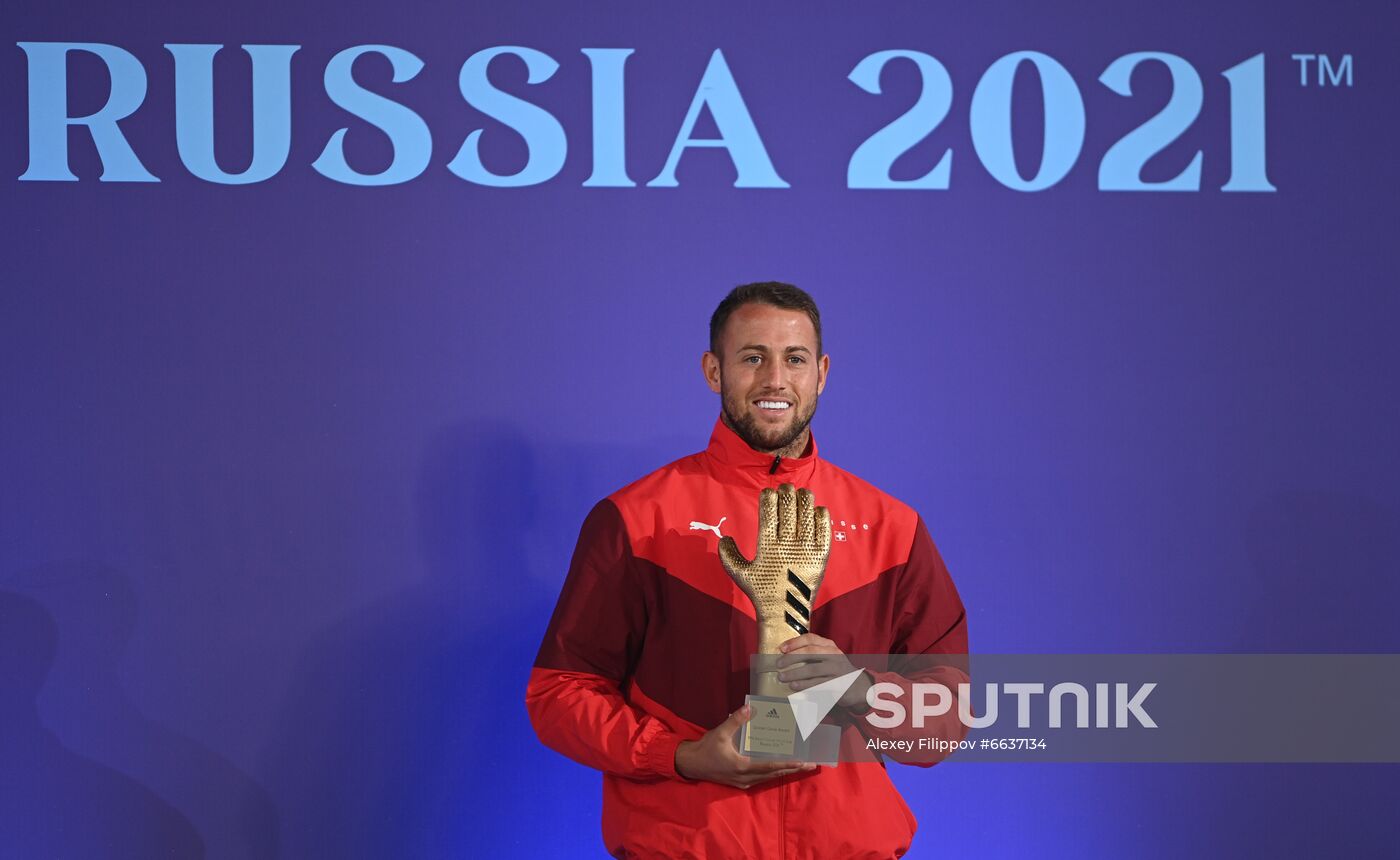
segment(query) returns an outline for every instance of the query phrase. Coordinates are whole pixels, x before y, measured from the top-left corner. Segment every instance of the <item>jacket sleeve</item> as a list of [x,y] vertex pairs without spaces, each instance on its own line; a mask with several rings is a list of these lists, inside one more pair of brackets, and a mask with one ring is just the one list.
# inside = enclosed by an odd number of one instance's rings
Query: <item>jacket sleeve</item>
[[[853,720],[865,736],[872,739],[937,738],[949,741],[964,740],[967,730],[958,715],[958,685],[970,681],[968,670],[968,635],[965,609],[951,577],[921,518],[918,519],[907,563],[898,572],[894,637],[888,653],[908,658],[894,661],[893,671],[869,671],[875,683],[893,683],[905,691],[898,699],[908,707],[912,700],[911,688],[914,683],[942,683],[952,696],[948,712],[926,721],[921,730],[905,725],[883,730],[859,716]],[[911,752],[889,752],[886,756],[905,763],[928,767],[947,757],[948,753],[916,749]]]
[[671,730],[665,723],[630,704],[621,692],[636,663],[647,627],[646,597],[637,579],[625,526],[616,505],[607,498],[596,505],[584,521],[566,580],[536,659],[526,691],[526,710],[542,743],[580,763],[616,775],[643,780],[684,779],[675,772],[674,754],[684,736]]

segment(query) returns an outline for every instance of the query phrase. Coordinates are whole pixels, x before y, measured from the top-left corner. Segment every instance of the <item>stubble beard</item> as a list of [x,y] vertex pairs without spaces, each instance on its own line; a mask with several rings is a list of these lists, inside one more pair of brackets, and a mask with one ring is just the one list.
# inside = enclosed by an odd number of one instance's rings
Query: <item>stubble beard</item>
[[798,414],[786,428],[765,432],[759,426],[756,416],[750,411],[741,412],[733,406],[743,407],[744,401],[734,402],[730,392],[722,390],[722,404],[725,421],[744,442],[754,449],[766,453],[779,453],[790,447],[808,428],[816,410],[818,399],[815,395],[805,414]]

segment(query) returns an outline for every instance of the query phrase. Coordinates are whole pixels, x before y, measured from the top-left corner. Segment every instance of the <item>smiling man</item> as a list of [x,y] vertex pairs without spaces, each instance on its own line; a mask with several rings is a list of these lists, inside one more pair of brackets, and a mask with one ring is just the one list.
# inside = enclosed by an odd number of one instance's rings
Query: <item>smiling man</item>
[[[721,303],[711,320],[710,350],[702,355],[702,369],[710,389],[721,396],[721,420],[753,449],[779,457],[796,457],[805,451],[810,437],[809,425],[826,382],[830,359],[821,351],[820,316],[810,297],[795,287],[770,283],[737,288]],[[789,306],[756,301],[748,297],[759,296],[786,301]]]
[[[718,552],[722,539],[747,558],[755,557],[761,491],[804,487],[830,514],[832,548],[805,632],[783,643],[779,679],[798,691],[852,670],[844,654],[967,654],[966,616],[956,589],[919,516],[908,506],[820,457],[810,428],[831,364],[822,347],[820,313],[810,295],[792,285],[766,281],[734,288],[713,313],[701,371],[722,405],[707,448],[655,471],[598,502],[585,520],[559,600],[532,670],[525,702],[536,732],[547,745],[603,773],[603,840],[611,856],[646,858],[895,858],[909,850],[917,822],[884,771],[883,760],[850,761],[845,751],[866,746],[881,733],[860,718],[873,675],[865,671],[832,712],[841,729],[842,765],[826,768],[796,761],[754,761],[738,753],[734,736],[748,719],[749,656],[758,648],[754,605],[727,574]],[[959,740],[965,732],[953,707],[940,734]]]

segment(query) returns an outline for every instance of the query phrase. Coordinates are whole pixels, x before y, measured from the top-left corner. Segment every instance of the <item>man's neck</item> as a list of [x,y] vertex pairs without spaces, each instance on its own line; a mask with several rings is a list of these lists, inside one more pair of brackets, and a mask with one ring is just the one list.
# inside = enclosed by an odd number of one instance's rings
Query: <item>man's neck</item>
[[810,428],[805,428],[796,440],[791,444],[783,449],[763,452],[771,456],[780,456],[785,459],[800,457],[807,449],[810,438]]
[[[811,434],[810,427],[806,427],[792,443],[782,448],[774,449],[757,448],[745,441],[751,449],[772,457],[780,457],[784,459],[800,457],[807,449]],[[736,430],[727,413],[721,412],[721,420],[743,440],[742,435]]]

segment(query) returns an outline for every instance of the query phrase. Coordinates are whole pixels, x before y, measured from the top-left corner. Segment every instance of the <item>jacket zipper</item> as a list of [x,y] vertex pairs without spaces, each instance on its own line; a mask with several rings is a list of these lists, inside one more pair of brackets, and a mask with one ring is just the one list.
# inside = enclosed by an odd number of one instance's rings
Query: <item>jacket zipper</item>
[[[779,860],[787,856],[787,836],[785,814],[788,776],[781,776],[779,785]],[[776,475],[781,463],[782,455],[775,455],[772,463],[768,471],[770,478]]]

